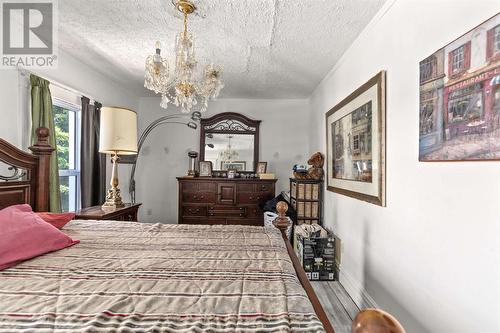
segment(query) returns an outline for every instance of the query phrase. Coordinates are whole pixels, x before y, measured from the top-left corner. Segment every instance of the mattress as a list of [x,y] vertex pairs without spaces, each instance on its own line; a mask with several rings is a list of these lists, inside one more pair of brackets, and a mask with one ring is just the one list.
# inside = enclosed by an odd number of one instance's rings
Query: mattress
[[251,332],[324,332],[323,327],[297,277],[278,229],[244,226],[151,224],[108,221],[76,221],[66,224],[63,231],[81,243],[75,246],[35,258],[0,272],[0,332]]

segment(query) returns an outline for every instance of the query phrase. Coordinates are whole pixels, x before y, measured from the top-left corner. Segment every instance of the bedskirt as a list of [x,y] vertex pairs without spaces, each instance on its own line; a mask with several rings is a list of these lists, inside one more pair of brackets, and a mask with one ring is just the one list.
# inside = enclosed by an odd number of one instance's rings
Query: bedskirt
[[71,221],[62,231],[81,242],[75,246],[35,258],[0,272],[0,332],[240,332],[324,332],[323,327],[297,277],[279,230],[260,227],[223,225],[178,225],[97,221]]

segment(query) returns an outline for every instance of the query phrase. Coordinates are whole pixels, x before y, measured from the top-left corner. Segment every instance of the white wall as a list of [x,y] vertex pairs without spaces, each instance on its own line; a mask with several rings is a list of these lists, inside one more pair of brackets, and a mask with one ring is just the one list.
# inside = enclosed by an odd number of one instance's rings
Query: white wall
[[[143,202],[140,212],[140,221],[155,222],[177,223],[177,208],[178,202],[176,177],[186,175],[188,164],[187,152],[191,150],[199,151],[199,130],[195,131],[184,126],[168,124],[157,128],[150,135],[142,150],[137,168],[136,181],[136,202]],[[289,188],[289,179],[293,165],[297,163],[305,163],[308,158],[307,154],[309,141],[307,133],[309,120],[307,116],[309,106],[307,100],[262,100],[240,99],[224,99],[209,103],[209,109],[202,117],[208,117],[221,112],[236,112],[241,113],[253,119],[262,120],[260,131],[260,161],[268,161],[268,172],[275,172],[279,180],[276,189],[277,193]],[[175,108],[171,106],[166,110],[160,108],[158,98],[141,98],[139,109],[139,127],[141,132],[152,121],[164,115],[175,112]]]
[[381,307],[396,315],[411,333],[438,332],[500,332],[500,221],[498,211],[498,199],[500,195],[500,168],[498,162],[420,163],[418,157],[419,61],[500,11],[500,2],[496,0],[471,1],[467,0],[389,0],[384,7],[316,89],[310,100],[312,111],[310,152],[317,150],[325,151],[325,113],[380,70],[387,69],[387,208],[380,207],[327,191],[325,202],[325,222],[343,239],[343,256],[341,282],[356,299],[364,288]]
[[[60,50],[58,69],[34,70],[34,72],[44,78],[72,88],[91,98],[101,102],[104,106],[109,105],[128,107],[134,110],[138,109],[139,98],[116,82],[85,64],[77,60]],[[21,107],[21,82],[18,71],[13,69],[5,70],[0,70],[0,100],[2,104],[0,110],[0,115],[2,119],[0,123],[0,137],[20,147],[22,146],[23,130],[23,121]],[[120,166],[120,188],[124,189],[123,198],[125,201],[129,201],[128,190],[128,182],[129,166]]]

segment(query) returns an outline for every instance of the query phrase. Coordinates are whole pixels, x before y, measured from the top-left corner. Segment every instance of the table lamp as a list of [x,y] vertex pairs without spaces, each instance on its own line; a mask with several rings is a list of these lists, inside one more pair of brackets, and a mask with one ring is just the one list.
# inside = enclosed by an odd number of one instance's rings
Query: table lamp
[[133,155],[137,154],[137,113],[128,109],[117,107],[101,107],[100,126],[99,152],[112,155],[111,159],[113,164],[110,184],[111,186],[106,196],[106,200],[101,208],[115,208],[124,207],[118,186],[118,174],[117,167],[118,155]]

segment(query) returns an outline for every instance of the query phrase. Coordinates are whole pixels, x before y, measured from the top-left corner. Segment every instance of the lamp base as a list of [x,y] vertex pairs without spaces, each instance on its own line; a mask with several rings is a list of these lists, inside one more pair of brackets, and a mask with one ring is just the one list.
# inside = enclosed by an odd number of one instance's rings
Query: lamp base
[[113,162],[111,181],[110,183],[111,187],[108,191],[105,203],[101,206],[103,209],[110,208],[120,208],[125,206],[122,201],[120,193],[120,189],[118,187],[118,175],[117,166],[118,156],[116,151],[112,157],[112,164]]
[[112,188],[110,189],[109,189],[107,194],[105,203],[102,206],[102,208],[121,208],[125,206],[123,202],[122,201],[120,193],[120,189],[116,188]]

